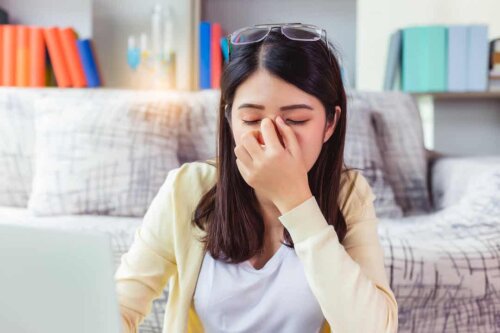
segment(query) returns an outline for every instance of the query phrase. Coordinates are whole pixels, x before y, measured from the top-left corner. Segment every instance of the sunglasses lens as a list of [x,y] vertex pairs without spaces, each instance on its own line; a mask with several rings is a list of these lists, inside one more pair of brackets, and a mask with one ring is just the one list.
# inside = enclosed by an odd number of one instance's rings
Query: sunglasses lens
[[268,32],[269,29],[267,27],[259,28],[254,28],[256,27],[236,32],[235,34],[231,36],[231,43],[236,44],[234,45],[245,44],[255,42],[260,40],[265,37],[265,36]]
[[321,39],[321,31],[322,30],[311,27],[302,27],[284,26],[283,28],[283,32],[288,38],[296,40],[313,41]]

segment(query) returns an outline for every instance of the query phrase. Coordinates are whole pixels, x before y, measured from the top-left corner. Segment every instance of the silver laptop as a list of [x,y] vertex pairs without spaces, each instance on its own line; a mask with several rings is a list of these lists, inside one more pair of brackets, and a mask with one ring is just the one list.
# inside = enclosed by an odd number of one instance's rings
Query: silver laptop
[[90,231],[65,231],[54,229],[9,225],[0,225],[0,332],[16,333],[121,333],[121,324],[115,286],[112,253],[109,235]]

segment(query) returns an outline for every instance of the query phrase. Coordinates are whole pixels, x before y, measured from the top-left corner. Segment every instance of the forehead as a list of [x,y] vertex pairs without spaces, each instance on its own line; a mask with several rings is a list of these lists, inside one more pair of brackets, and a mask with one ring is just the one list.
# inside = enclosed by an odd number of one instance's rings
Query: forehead
[[239,104],[248,103],[263,105],[267,108],[278,108],[282,106],[293,104],[306,104],[311,105],[315,109],[321,106],[320,101],[314,96],[307,93],[295,86],[264,70],[258,70],[241,83],[236,90],[233,103],[233,107],[238,108]]

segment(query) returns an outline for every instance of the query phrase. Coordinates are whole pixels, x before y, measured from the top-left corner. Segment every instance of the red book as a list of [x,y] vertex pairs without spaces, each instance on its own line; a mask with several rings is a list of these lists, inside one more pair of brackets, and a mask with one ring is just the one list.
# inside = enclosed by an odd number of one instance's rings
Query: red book
[[214,89],[220,88],[220,84],[222,65],[222,53],[220,45],[220,40],[222,36],[222,32],[220,23],[213,23],[211,27],[210,45],[211,73],[211,88],[216,88]]
[[46,62],[45,47],[45,43],[43,35],[43,29],[39,27],[30,27],[29,40],[29,66],[30,70],[29,75],[29,86],[34,87],[42,87],[46,85]]
[[56,79],[58,87],[72,87],[72,82],[69,73],[60,38],[58,28],[53,27],[51,28],[44,28],[43,32],[52,66],[53,66],[54,72]]
[[2,77],[2,85],[7,86],[14,86],[15,84],[16,55],[16,25],[3,25],[3,48]]
[[16,86],[24,87],[28,86],[29,76],[29,51],[28,47],[29,43],[29,30],[27,26],[18,25],[17,29],[16,38],[16,71],[15,78]]
[[74,87],[85,87],[87,84],[84,72],[83,67],[77,48],[77,40],[75,32],[72,28],[66,28],[64,29],[59,29],[59,33],[62,47],[65,59],[68,67],[68,71],[72,82]]

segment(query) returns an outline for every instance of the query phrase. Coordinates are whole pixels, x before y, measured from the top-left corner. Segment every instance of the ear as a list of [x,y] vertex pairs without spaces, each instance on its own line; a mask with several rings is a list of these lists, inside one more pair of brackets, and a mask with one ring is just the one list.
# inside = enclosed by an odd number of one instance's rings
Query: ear
[[333,134],[341,114],[341,109],[339,106],[335,106],[334,117],[333,121],[331,121],[328,123],[326,125],[323,143],[324,143],[330,139],[330,138]]

